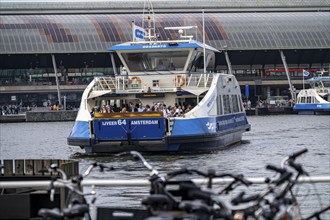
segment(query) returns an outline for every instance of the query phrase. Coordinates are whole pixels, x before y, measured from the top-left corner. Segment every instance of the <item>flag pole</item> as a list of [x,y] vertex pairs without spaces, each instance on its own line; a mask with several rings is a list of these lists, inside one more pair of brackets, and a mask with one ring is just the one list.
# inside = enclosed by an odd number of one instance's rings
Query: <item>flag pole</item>
[[134,29],[135,21],[132,21],[131,25],[132,31],[132,42],[135,42],[135,36]]
[[305,89],[304,80],[304,76],[305,78],[304,73],[304,68],[303,71],[303,75],[302,73],[303,81],[303,91]]
[[203,64],[204,68],[203,70],[205,75],[206,71],[206,59],[205,55],[206,57],[205,44],[205,22],[204,7],[202,10],[202,17],[203,33],[203,60],[204,66]]

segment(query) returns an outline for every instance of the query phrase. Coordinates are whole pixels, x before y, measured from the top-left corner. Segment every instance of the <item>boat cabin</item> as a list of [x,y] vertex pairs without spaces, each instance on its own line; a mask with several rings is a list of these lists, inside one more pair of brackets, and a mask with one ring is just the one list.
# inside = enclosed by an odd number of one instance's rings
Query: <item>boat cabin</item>
[[[195,106],[209,88],[212,81],[212,74],[204,73],[204,56],[203,45],[199,42],[183,40],[177,41],[145,42],[129,42],[114,46],[108,49],[113,53],[117,53],[123,65],[120,69],[120,73],[112,77],[97,77],[97,81],[93,87],[88,97],[88,106],[94,106],[99,109],[103,106],[115,106],[119,108],[125,103],[139,103],[143,102],[143,105],[152,105],[156,103],[163,103],[169,105],[173,105],[176,103],[186,103],[190,105]],[[206,46],[205,51],[205,63],[208,68],[213,68],[215,61],[215,53],[220,52],[211,46]]]
[[[149,42],[131,42],[118,45],[109,48],[110,51],[116,52],[129,75],[136,74],[158,74],[166,72],[173,73],[202,72],[204,67],[203,56],[203,45],[194,41],[181,41],[171,41]],[[214,48],[207,46],[205,52],[205,61],[207,67],[210,67],[214,65],[215,56],[214,52],[220,52]]]

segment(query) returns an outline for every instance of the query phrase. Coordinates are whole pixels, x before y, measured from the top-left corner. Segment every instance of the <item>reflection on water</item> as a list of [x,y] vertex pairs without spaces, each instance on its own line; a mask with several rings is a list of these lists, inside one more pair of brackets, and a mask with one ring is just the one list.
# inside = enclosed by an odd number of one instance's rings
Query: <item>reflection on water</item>
[[[165,172],[182,167],[187,167],[205,170],[214,169],[219,173],[224,172],[241,173],[248,177],[259,177],[270,176],[274,174],[264,169],[265,165],[270,163],[278,166],[284,156],[303,148],[308,148],[309,152],[298,160],[311,175],[330,175],[330,116],[312,116],[282,115],[280,116],[252,116],[248,118],[253,130],[244,134],[242,143],[223,150],[201,154],[183,154],[177,153],[156,155],[152,154],[145,154],[146,159],[161,172]],[[78,147],[68,146],[66,141],[74,122],[54,122],[52,123],[24,123],[0,124],[0,159],[78,159],[80,163],[80,171],[85,170],[89,164],[95,161],[113,166],[116,170],[103,173],[93,172],[89,178],[110,179],[122,179],[147,178],[149,173],[140,162],[132,160],[130,156],[100,155],[82,155],[83,151]],[[98,196],[96,205],[111,206],[121,206],[130,207],[139,206],[141,198],[148,193],[148,188],[138,187],[97,187]],[[311,191],[310,195],[307,199],[303,198],[303,213],[310,213],[320,207],[318,200],[309,183],[299,186],[299,193]],[[330,204],[330,183],[326,184],[317,184],[316,188],[321,196],[323,204]]]

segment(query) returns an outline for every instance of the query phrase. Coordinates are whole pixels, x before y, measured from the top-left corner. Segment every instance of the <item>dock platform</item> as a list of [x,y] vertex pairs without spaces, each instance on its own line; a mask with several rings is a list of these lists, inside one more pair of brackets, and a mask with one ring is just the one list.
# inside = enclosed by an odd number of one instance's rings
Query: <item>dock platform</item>
[[[55,193],[54,202],[50,201],[49,193],[47,191],[48,186],[42,187],[43,186],[38,186],[29,187],[28,184],[22,184],[24,187],[18,187],[14,186],[9,188],[3,188],[0,197],[0,206],[2,210],[7,210],[4,212],[0,212],[0,219],[40,219],[37,214],[40,208],[48,208],[63,207],[65,203],[66,193],[64,189],[59,190]],[[55,177],[59,177],[59,173],[53,173],[45,172],[50,166],[50,165],[55,163],[69,175],[79,175],[79,162],[75,160],[49,160],[35,159],[37,160],[30,159],[26,160],[22,159],[20,160],[0,160],[0,166],[1,164],[5,167],[0,170],[0,183],[23,182],[48,181]]]

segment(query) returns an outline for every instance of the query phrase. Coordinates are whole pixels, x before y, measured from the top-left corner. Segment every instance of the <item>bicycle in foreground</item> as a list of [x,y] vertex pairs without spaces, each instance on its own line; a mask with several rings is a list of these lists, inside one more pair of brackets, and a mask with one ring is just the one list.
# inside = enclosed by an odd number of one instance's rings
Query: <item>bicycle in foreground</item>
[[[205,172],[196,169],[184,168],[161,174],[155,167],[151,166],[139,152],[131,151],[130,154],[139,159],[150,172],[149,178],[150,186],[150,190],[149,195],[142,199],[141,203],[146,209],[142,217],[128,217],[118,218],[111,216],[101,219],[126,220],[130,219],[139,220],[199,220],[232,219],[236,220],[253,219],[261,220],[266,219],[276,219],[280,220],[291,219],[298,220],[321,219],[321,214],[330,209],[329,205],[322,209],[305,218],[302,217],[299,202],[295,194],[294,187],[296,187],[299,177],[304,176],[309,176],[301,164],[297,163],[296,159],[307,152],[306,148],[284,158],[279,166],[268,164],[265,168],[277,174],[270,178],[265,178],[265,185],[264,189],[257,193],[249,188],[253,184],[241,175],[226,173],[218,173],[212,169]],[[53,181],[50,187],[51,196],[56,181],[60,182],[68,188],[70,193],[67,199],[66,207],[62,210],[58,209],[48,209],[40,210],[40,214],[46,218],[59,219],[90,219],[89,210],[89,206],[84,198],[87,194],[93,196],[91,204],[95,202],[95,192],[84,194],[81,188],[81,180],[88,175],[93,168],[100,166],[101,170],[105,167],[96,163],[89,167],[84,174],[73,178],[67,179],[64,172],[61,179]],[[231,180],[219,190],[214,188],[214,182],[215,178],[226,178]],[[192,175],[205,178],[206,188],[194,182]],[[56,166],[49,170],[53,172],[59,171]],[[226,198],[227,194],[234,195],[234,198]]]
[[[229,193],[237,193],[236,187],[240,185],[248,186],[252,184],[241,175],[225,174],[218,174],[213,170],[204,172],[194,169],[185,168],[178,170],[169,172],[164,175],[160,175],[158,171],[148,163],[140,153],[135,151],[129,152],[135,157],[140,159],[143,163],[151,172],[149,177],[150,187],[150,195],[143,199],[142,203],[149,211],[151,216],[145,219],[150,220],[185,219],[189,220],[226,219],[234,219],[238,220],[245,219],[294,219],[298,220],[315,218],[320,219],[321,214],[330,209],[329,205],[306,218],[302,217],[299,203],[293,190],[301,176],[309,176],[301,164],[297,163],[296,159],[307,152],[306,148],[282,159],[281,166],[269,165],[265,168],[276,173],[275,177],[265,179],[266,189],[259,193],[251,193],[246,190],[241,192],[234,198],[229,201],[222,196]],[[202,188],[189,179],[173,180],[175,176],[196,174],[207,179],[207,188]],[[232,178],[232,182],[219,192],[212,190],[212,180],[215,178],[223,178],[228,177]],[[177,190],[172,190],[173,186],[176,186]]]
[[55,189],[55,185],[62,185],[68,190],[68,194],[66,198],[65,205],[63,209],[56,208],[50,209],[43,208],[38,211],[38,215],[46,219],[57,219],[61,220],[72,219],[82,219],[89,220],[91,219],[90,212],[90,205],[86,202],[85,196],[92,196],[91,204],[94,204],[96,200],[96,193],[93,189],[90,193],[83,193],[83,188],[81,184],[82,180],[90,174],[93,169],[99,167],[100,172],[102,172],[106,169],[112,169],[99,163],[93,163],[88,167],[84,173],[79,175],[68,178],[66,174],[63,170],[59,168],[57,164],[52,164],[48,170],[48,172],[57,172],[60,174],[60,178],[53,178],[49,186],[48,191],[50,195],[50,200],[54,202]]

